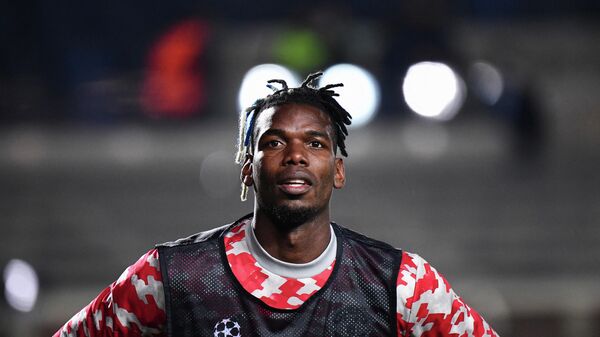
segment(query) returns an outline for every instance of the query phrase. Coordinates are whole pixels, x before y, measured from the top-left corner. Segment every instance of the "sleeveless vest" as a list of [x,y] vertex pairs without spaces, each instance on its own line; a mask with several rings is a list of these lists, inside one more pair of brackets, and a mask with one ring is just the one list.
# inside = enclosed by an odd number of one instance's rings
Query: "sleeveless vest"
[[339,336],[397,336],[396,309],[396,281],[402,252],[385,243],[371,239],[332,223],[338,244],[334,269],[325,285],[298,308],[293,310],[283,310],[270,307],[244,289],[231,270],[225,253],[223,235],[238,222],[159,246],[159,257],[165,295],[168,336],[185,337],[191,336],[222,337],[285,336],[294,337],[316,336],[320,337]]

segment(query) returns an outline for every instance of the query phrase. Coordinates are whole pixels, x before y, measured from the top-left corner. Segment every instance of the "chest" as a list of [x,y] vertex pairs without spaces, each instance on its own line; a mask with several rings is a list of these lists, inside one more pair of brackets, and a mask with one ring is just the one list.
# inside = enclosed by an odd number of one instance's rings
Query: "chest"
[[169,335],[174,336],[390,336],[395,336],[395,275],[398,257],[391,253],[373,252],[364,247],[357,247],[348,241],[342,241],[333,271],[324,286],[293,311],[273,308],[245,290],[230,269],[223,251],[217,242],[161,252],[162,269],[167,305],[167,320]]

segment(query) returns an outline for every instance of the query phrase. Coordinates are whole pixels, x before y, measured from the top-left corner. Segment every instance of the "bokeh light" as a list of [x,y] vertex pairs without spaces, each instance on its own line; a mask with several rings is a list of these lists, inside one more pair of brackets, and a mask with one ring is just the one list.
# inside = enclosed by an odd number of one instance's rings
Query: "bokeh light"
[[149,52],[148,61],[141,97],[141,103],[145,112],[152,117],[166,117],[185,118],[197,113],[204,105],[206,98],[204,79],[204,75],[198,65],[198,59],[204,51],[208,34],[208,27],[206,23],[196,20],[188,20],[176,24],[159,37]]
[[469,80],[472,89],[480,100],[484,103],[490,105],[494,105],[500,98],[504,90],[504,80],[499,70],[491,64],[483,61],[477,61],[469,68]]
[[405,100],[408,106],[416,113],[424,117],[440,120],[449,120],[453,118],[462,106],[466,95],[464,83],[461,77],[447,65],[439,62],[420,62],[409,67],[403,82],[402,88]]
[[325,62],[328,57],[328,52],[326,44],[323,40],[323,36],[310,29],[302,28],[291,28],[281,32],[279,37],[274,42],[273,47],[273,51],[278,63],[284,64],[298,71],[307,73],[320,68]]
[[[281,79],[286,81],[289,87],[296,87],[300,83],[298,75],[289,69],[283,66],[275,64],[261,64],[250,69],[243,78],[239,92],[238,99],[239,108],[244,109],[253,104],[258,99],[264,97],[274,92],[271,89],[267,87],[267,81],[274,79]],[[279,84],[275,83],[276,87]]]
[[34,308],[38,296],[39,284],[37,274],[32,266],[28,263],[22,260],[17,259],[13,259],[8,262],[3,272],[5,287],[5,297],[8,304],[13,308],[19,311],[28,312]]
[[375,77],[368,71],[358,66],[350,64],[337,64],[325,70],[320,80],[319,85],[324,86],[328,84],[343,83],[344,86],[335,89],[341,95],[336,98],[339,104],[347,110],[352,116],[352,123],[351,128],[355,128],[363,126],[370,122],[376,113],[380,103],[380,90],[379,85]]

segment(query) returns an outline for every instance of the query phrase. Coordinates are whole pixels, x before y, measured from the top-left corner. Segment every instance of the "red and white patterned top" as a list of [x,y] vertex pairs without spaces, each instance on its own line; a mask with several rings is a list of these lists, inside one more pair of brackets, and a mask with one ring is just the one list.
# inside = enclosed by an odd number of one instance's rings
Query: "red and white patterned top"
[[[164,301],[164,293],[158,259],[158,249],[152,249],[124,271],[118,280],[102,291],[89,305],[85,307],[55,333],[54,337],[76,336],[83,337],[118,336],[122,337],[137,336],[166,336],[165,327],[166,317]],[[473,310],[456,295],[446,280],[419,255],[403,252],[402,260],[397,281],[397,327],[399,336],[429,337],[452,336],[497,337],[496,333],[478,313]],[[335,261],[319,274],[305,278],[294,278],[279,276],[263,268],[252,255],[244,243],[246,222],[231,229],[224,237],[227,259],[234,274],[246,291],[272,307],[282,309],[296,309],[324,285],[332,271]]]
[[232,271],[235,276],[246,291],[261,300],[269,306],[280,309],[295,309],[299,307],[312,295],[324,286],[332,271],[335,261],[334,261],[320,273],[311,277],[299,278],[284,277],[276,274],[262,267],[252,255],[246,241],[246,229],[247,223],[241,223],[224,236],[225,249],[228,261]]

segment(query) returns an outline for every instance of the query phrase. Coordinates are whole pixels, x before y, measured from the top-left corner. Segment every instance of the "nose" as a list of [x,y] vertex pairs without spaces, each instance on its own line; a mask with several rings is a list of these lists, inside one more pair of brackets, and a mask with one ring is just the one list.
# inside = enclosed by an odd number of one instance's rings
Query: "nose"
[[283,162],[284,166],[287,165],[297,165],[308,166],[309,163],[306,154],[306,150],[303,142],[289,142],[286,147],[285,156]]

